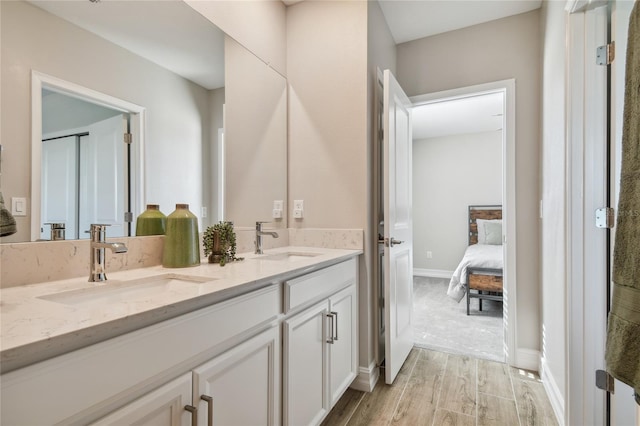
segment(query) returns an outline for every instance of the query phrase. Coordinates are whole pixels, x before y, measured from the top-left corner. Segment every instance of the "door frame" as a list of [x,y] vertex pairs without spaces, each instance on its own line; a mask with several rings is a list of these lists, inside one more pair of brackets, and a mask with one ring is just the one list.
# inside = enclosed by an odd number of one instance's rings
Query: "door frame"
[[529,353],[517,351],[517,303],[516,272],[517,268],[516,257],[516,176],[515,137],[516,131],[515,127],[516,107],[515,103],[516,89],[515,78],[498,81],[409,97],[414,106],[416,106],[458,99],[485,94],[504,93],[503,131],[502,136],[502,196],[505,250],[504,283],[506,314],[506,330],[504,338],[504,346],[506,350],[506,360],[509,365],[527,368],[537,368],[538,359],[533,359]]
[[596,47],[607,43],[606,22],[596,22],[599,17],[591,13],[598,5],[587,10],[574,8],[576,2],[569,0],[567,10],[567,104],[567,187],[572,189],[567,194],[567,257],[569,264],[567,269],[566,368],[567,391],[565,397],[564,418],[565,424],[606,424],[606,394],[595,387],[595,370],[605,368],[604,356],[606,333],[607,267],[606,230],[596,228],[594,210],[608,205],[606,182],[607,157],[606,148],[607,134],[607,67],[596,65],[595,60]]
[[145,117],[146,111],[144,107],[129,102],[38,71],[32,70],[31,75],[31,137],[32,141],[31,158],[31,241],[36,241],[40,236],[41,204],[42,118],[42,92],[43,88],[129,114],[130,118],[130,132],[132,136],[132,141],[130,162],[136,166],[131,169],[129,177],[130,181],[129,187],[131,203],[131,212],[134,218],[144,210],[144,165]]

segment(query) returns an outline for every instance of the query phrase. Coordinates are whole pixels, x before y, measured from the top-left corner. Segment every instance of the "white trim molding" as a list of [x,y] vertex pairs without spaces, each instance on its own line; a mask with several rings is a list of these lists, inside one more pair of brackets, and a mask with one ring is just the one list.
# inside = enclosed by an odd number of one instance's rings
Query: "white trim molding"
[[357,376],[350,386],[351,388],[359,391],[368,392],[372,392],[379,378],[380,370],[377,366],[375,360],[367,367],[359,367]]
[[413,276],[429,277],[436,278],[444,278],[449,279],[453,276],[453,271],[433,269],[413,268]]
[[514,364],[515,367],[533,371],[540,371],[540,351],[532,349],[524,348],[518,348],[516,354],[516,360]]
[[549,370],[545,359],[540,357],[540,377],[545,390],[555,414],[556,419],[558,422],[559,426],[564,426],[565,402],[558,386],[553,376]]

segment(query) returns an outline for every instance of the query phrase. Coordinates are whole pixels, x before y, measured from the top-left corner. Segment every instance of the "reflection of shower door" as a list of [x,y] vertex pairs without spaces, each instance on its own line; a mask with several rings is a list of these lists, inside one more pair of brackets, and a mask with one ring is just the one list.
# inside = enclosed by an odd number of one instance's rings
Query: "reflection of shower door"
[[50,239],[50,227],[46,223],[66,223],[66,239],[89,238],[84,232],[92,222],[112,225],[107,230],[107,237],[128,236],[128,227],[123,212],[128,211],[127,188],[128,152],[125,148],[123,136],[127,128],[126,118],[119,115],[88,126],[88,132],[43,141],[42,152],[42,189],[41,238]]
[[42,190],[41,215],[41,239],[50,239],[50,227],[46,223],[64,223],[66,227],[66,239],[77,239],[78,213],[77,184],[78,180],[78,151],[80,135],[50,139],[42,142],[42,163],[41,186]]

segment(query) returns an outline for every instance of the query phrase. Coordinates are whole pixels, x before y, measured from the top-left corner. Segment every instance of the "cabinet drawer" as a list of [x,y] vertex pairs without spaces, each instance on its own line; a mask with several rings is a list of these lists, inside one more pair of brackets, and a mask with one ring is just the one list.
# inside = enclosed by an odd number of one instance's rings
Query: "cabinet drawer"
[[356,257],[352,259],[300,277],[285,282],[284,289],[284,308],[286,313],[308,304],[324,296],[328,296],[349,285],[356,282],[357,272],[357,262]]
[[273,285],[232,299],[85,348],[5,374],[2,378],[1,423],[9,425],[35,424],[43,425],[63,422],[67,424],[85,423],[102,416],[153,389],[160,383],[188,370],[209,357],[226,349],[229,345],[245,338],[262,324],[277,320],[280,313],[281,297],[279,286]]

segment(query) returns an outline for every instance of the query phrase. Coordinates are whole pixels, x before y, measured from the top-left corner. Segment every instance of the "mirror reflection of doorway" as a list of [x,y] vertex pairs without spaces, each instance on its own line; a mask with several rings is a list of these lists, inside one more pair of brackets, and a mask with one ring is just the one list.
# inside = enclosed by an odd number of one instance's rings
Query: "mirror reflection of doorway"
[[110,225],[107,233],[109,237],[126,236],[131,235],[130,223],[125,213],[130,211],[129,168],[130,147],[125,141],[125,136],[129,131],[129,114],[47,89],[42,89],[42,135],[41,215],[40,238],[45,240],[52,239],[51,223],[65,224],[65,239],[76,239],[89,238],[85,232],[91,223],[105,223]]

